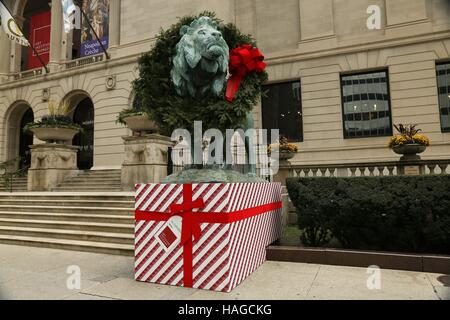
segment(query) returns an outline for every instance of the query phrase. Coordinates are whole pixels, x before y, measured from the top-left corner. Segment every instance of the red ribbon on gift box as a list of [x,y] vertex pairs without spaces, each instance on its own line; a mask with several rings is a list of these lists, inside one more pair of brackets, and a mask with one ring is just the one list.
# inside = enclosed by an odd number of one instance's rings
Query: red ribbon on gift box
[[229,66],[231,75],[232,75],[228,81],[226,93],[226,97],[227,101],[232,102],[240,86],[241,81],[247,74],[254,71],[259,72],[263,72],[267,65],[263,62],[264,56],[258,48],[255,48],[251,45],[247,44],[236,48],[231,51],[230,56],[230,66]]
[[211,223],[230,224],[269,212],[277,210],[282,208],[282,202],[277,202],[239,211],[231,212],[211,213],[193,212],[194,209],[203,209],[205,206],[203,199],[193,201],[192,196],[193,195],[192,184],[183,184],[183,203],[179,205],[175,204],[170,206],[170,214],[158,212],[149,212],[136,210],[135,217],[136,221],[153,221],[160,222],[167,221],[173,216],[178,216],[182,217],[182,229],[181,244],[183,247],[183,259],[184,287],[193,288],[193,243],[199,240],[201,236],[201,224],[206,223]]

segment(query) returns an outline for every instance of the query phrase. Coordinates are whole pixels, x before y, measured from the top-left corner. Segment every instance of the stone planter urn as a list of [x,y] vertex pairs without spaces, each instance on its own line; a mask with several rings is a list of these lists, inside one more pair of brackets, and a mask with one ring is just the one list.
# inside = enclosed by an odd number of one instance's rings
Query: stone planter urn
[[70,128],[52,127],[41,127],[37,128],[30,129],[33,133],[39,140],[44,141],[48,143],[59,142],[63,142],[72,141],[75,135],[79,133],[79,129]]
[[146,115],[134,115],[124,118],[123,120],[128,128],[135,132],[141,132],[143,131],[148,132],[157,133],[159,129],[156,123]]
[[295,157],[296,153],[295,152],[285,151],[280,151],[279,154],[279,159],[282,160],[286,161],[291,159]]
[[419,160],[422,158],[418,155],[426,151],[427,146],[415,143],[413,144],[398,145],[393,147],[393,151],[397,154],[402,155],[401,159],[399,159],[403,161],[414,160]]

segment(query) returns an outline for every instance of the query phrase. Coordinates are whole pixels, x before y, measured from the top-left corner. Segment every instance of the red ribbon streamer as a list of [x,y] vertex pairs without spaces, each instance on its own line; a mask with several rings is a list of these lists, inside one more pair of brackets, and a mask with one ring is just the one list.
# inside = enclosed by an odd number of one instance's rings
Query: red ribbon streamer
[[226,97],[227,101],[232,102],[240,86],[242,79],[249,73],[254,71],[259,72],[263,72],[267,65],[263,62],[264,56],[261,51],[257,48],[255,48],[248,44],[236,48],[231,51],[230,56],[230,71],[231,75],[232,75],[228,81],[226,93]]
[[203,199],[192,201],[192,184],[185,184],[183,187],[183,203],[180,205],[174,205],[170,206],[170,214],[158,212],[148,212],[136,210],[134,218],[138,221],[158,221],[156,222],[168,221],[173,215],[182,216],[182,232],[181,243],[183,246],[183,259],[184,287],[193,288],[193,241],[192,237],[194,237],[194,241],[198,241],[201,236],[201,224],[206,223],[213,223],[228,224],[233,223],[253,217],[268,212],[277,210],[282,208],[282,202],[277,202],[230,213],[226,212],[216,213],[206,213],[192,212],[193,209],[201,209],[205,207]]

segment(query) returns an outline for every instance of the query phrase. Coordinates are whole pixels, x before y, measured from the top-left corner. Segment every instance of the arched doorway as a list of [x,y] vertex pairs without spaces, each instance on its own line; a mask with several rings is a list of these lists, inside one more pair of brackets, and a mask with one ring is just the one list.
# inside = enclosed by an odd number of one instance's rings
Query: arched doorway
[[80,149],[77,156],[77,165],[80,170],[89,170],[93,167],[94,153],[94,106],[92,100],[89,98],[83,98],[77,105],[74,111],[73,119],[75,123],[79,125],[83,128],[83,132],[80,133],[75,136],[73,141],[73,145],[79,147]]
[[20,157],[21,161],[16,163],[16,165],[10,170],[15,170],[25,168],[31,164],[31,158],[30,147],[33,143],[33,135],[24,132],[24,127],[29,123],[34,121],[34,117],[33,110],[27,102],[23,101],[18,101],[11,106],[8,110],[5,117],[6,125],[6,154],[5,161],[10,161],[18,159]]
[[33,145],[33,135],[28,133],[24,133],[24,127],[29,123],[34,122],[34,115],[32,109],[28,108],[24,115],[22,117],[20,126],[19,145],[19,156],[21,160],[20,163],[19,168],[22,169],[31,165],[31,155],[30,146]]

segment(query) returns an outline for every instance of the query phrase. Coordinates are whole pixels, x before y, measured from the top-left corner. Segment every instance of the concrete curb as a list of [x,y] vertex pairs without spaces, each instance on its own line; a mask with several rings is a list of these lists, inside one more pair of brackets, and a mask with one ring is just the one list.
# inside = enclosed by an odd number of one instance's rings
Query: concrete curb
[[362,267],[366,268],[373,265],[378,266],[383,269],[389,269],[433,273],[450,274],[450,256],[430,255],[421,255],[397,253],[362,251],[343,250],[320,248],[311,248],[276,246],[272,246],[267,249],[267,259],[270,261],[275,261],[305,263],[329,265],[357,267]]

